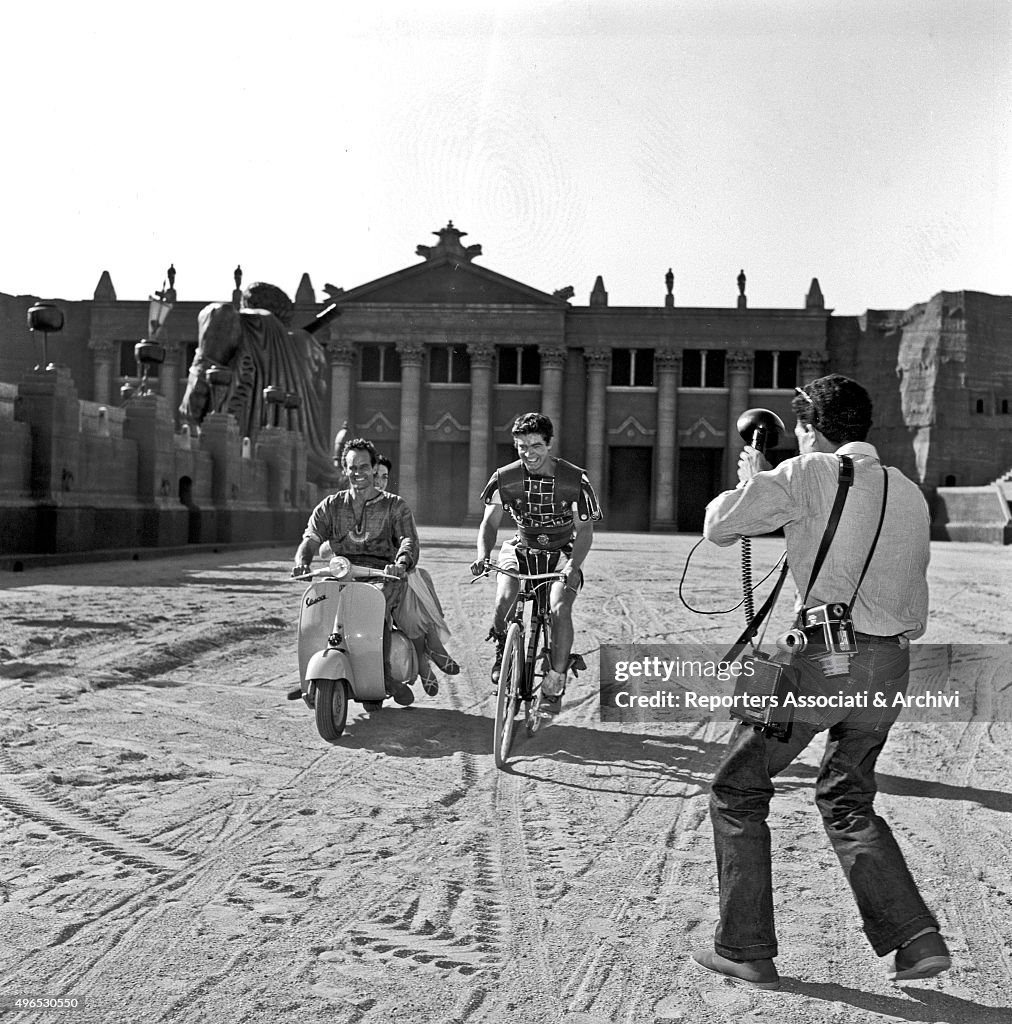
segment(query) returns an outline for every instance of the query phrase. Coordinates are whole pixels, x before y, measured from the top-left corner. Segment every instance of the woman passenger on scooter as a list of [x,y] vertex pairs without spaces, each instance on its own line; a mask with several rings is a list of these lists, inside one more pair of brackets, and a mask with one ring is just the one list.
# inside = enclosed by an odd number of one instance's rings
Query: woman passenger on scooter
[[[425,651],[431,661],[447,675],[457,675],[461,668],[448,652],[445,645],[451,635],[431,576],[426,569],[417,565],[407,576],[407,588],[395,617],[398,627],[414,641],[412,634],[416,622],[423,632]],[[393,466],[390,459],[384,455],[377,455],[374,477],[377,487],[382,491],[386,491]],[[434,678],[427,681],[423,674],[422,680],[426,693],[435,693],[438,684]],[[407,626],[402,622],[405,618],[413,621]]]

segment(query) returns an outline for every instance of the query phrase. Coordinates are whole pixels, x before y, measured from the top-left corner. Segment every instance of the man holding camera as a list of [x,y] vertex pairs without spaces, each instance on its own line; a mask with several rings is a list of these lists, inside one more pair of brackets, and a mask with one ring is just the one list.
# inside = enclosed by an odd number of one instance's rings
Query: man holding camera
[[[800,455],[772,469],[760,452],[748,446],[739,457],[739,488],[720,494],[707,506],[704,535],[719,546],[784,528],[789,565],[803,602],[815,619],[834,608],[845,612],[844,655],[818,645],[818,629],[792,663],[799,676],[799,697],[857,690],[884,695],[887,708],[871,712],[844,706],[798,710],[786,742],[747,722],[737,724],[713,781],[710,800],[721,908],[713,947],[695,951],[693,959],[708,970],[765,990],[779,988],[768,817],[774,778],[804,750],[819,731],[829,730],[814,795],[827,833],[854,894],[867,938],[879,957],[895,951],[893,982],[929,977],[950,968],[950,957],[936,920],[923,901],[888,824],[874,812],[875,764],[899,711],[892,702],[909,684],[909,641],[925,633],[928,608],[929,515],[921,490],[895,468],[887,471],[866,439],[872,420],[872,402],[866,390],[854,381],[834,373],[798,390],[792,402]],[[834,532],[827,528],[850,462],[853,473]]]

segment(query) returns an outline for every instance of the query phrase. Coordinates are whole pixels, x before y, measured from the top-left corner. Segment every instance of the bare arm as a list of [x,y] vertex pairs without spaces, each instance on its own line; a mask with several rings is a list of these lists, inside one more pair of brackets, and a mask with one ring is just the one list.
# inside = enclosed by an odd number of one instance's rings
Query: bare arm
[[471,570],[476,576],[482,572],[484,563],[490,556],[495,544],[503,512],[502,506],[494,504],[488,504],[485,508],[484,516],[478,530],[477,545],[477,557],[471,566]]
[[318,553],[321,546],[320,542],[309,538],[304,538],[297,549],[294,560],[296,566],[305,565],[309,565]]
[[577,518],[575,525],[576,533],[573,543],[572,552],[569,559],[567,568],[582,570],[583,563],[592,546],[594,534],[594,526],[592,518],[584,520]]
[[404,570],[410,570],[418,561],[420,545],[415,520],[409,506],[402,499],[394,510],[394,538],[398,545],[394,558],[394,564],[400,565]]

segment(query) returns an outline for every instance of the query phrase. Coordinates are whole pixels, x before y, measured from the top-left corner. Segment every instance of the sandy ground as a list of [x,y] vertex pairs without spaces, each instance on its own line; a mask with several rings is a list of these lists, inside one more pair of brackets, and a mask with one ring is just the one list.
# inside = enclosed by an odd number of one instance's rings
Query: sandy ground
[[[345,736],[333,745],[319,738],[310,709],[283,696],[297,678],[294,625],[302,588],[287,581],[287,549],[38,569],[0,577],[0,825],[0,996],[84,996],[86,1010],[6,1014],[12,1020],[275,1022],[279,1021],[617,1024],[916,1021],[990,1024],[1012,1020],[1012,684],[985,647],[963,682],[977,687],[973,721],[901,720],[880,761],[880,808],[891,823],[953,950],[955,968],[941,978],[894,987],[869,946],[810,797],[819,744],[781,778],[772,820],[783,990],[771,993],[739,988],[690,964],[688,953],[711,940],[717,901],[706,788],[732,723],[722,714],[688,723],[601,724],[597,650],[601,643],[695,642],[726,646],[742,628],[742,614],[694,616],[678,600],[678,583],[693,537],[598,534],[578,610],[576,648],[591,668],[571,687],[564,715],[532,739],[521,734],[509,772],[496,771],[491,754],[493,703],[487,678],[489,583],[469,584],[470,532],[429,529],[424,562],[433,573],[454,634],[450,647],[465,669],[434,698],[368,715],[354,704]],[[981,545],[935,545],[931,573],[933,620],[924,642],[1008,646],[1010,551]],[[740,597],[737,550],[702,546],[689,567],[684,592],[698,608],[728,607]],[[778,557],[783,542],[755,541],[756,580]]]

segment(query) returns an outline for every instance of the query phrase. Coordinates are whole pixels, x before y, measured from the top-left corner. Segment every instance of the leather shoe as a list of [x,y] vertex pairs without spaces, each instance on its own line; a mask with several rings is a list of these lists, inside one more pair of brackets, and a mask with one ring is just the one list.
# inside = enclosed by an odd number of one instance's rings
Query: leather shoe
[[898,949],[895,954],[894,969],[889,976],[893,982],[926,978],[939,974],[951,967],[951,960],[947,946],[939,933],[933,931],[920,936],[907,945]]
[[780,980],[773,961],[769,958],[746,961],[733,961],[718,954],[711,949],[702,949],[694,952],[692,958],[694,962],[705,969],[733,980],[743,982],[752,987],[769,990],[777,990],[780,986]]
[[403,706],[409,706],[414,702],[415,696],[409,685],[402,683],[392,683],[388,681],[387,689],[396,704]]

